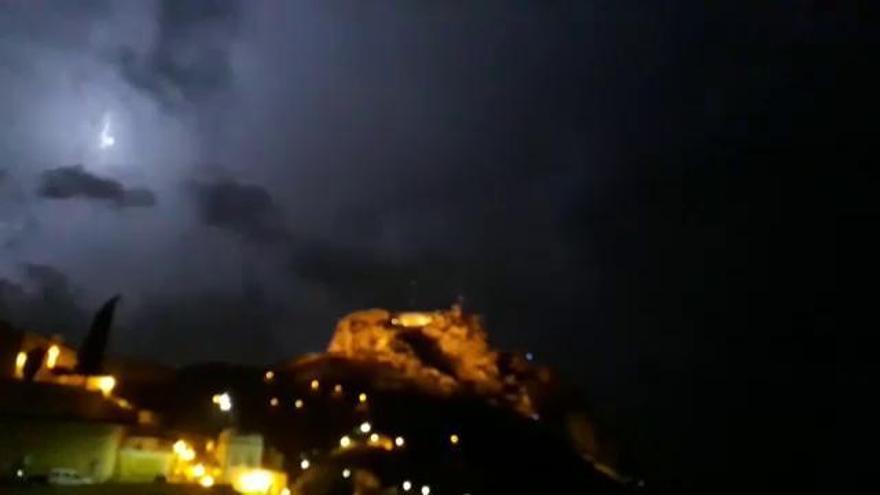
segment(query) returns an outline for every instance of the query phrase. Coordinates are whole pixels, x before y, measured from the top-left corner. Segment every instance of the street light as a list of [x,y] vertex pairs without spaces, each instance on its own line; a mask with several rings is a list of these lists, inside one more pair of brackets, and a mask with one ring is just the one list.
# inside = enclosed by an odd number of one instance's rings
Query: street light
[[223,392],[223,393],[212,395],[212,402],[217,405],[221,412],[229,412],[232,408],[232,402],[231,397],[228,392]]

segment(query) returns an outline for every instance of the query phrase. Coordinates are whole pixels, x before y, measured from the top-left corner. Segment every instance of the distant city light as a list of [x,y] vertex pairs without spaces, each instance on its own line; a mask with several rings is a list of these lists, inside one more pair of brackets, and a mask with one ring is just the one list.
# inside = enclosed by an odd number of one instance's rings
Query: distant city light
[[310,387],[313,391],[317,391],[320,387],[320,383],[317,379],[313,379],[310,383]]
[[195,452],[185,440],[179,439],[173,445],[173,451],[181,460],[186,461],[192,461],[195,457]]
[[281,490],[279,495],[291,495],[291,492],[289,488],[285,487]]
[[267,471],[258,469],[254,469],[243,474],[240,476],[237,491],[264,493],[268,491],[272,484],[272,475]]
[[200,478],[205,475],[206,471],[204,465],[200,463],[195,465],[192,468],[192,473],[193,477],[198,478]]
[[405,480],[402,484],[402,487],[404,491],[408,491],[412,488],[412,484],[409,480]]
[[346,448],[350,446],[351,444],[351,439],[348,435],[341,437],[339,443],[342,448]]
[[394,441],[395,445],[398,447],[403,447],[405,443],[405,439],[401,436],[397,436]]
[[56,366],[58,358],[60,354],[60,348],[56,345],[51,345],[47,352],[46,364],[47,368],[52,369]]
[[532,361],[534,357],[533,354],[534,353],[528,352],[525,355],[526,359],[530,361]]
[[279,399],[276,397],[272,397],[269,402],[272,407],[274,407],[278,406],[279,402]]
[[18,378],[23,378],[24,374],[23,370],[27,361],[27,354],[23,351],[17,352],[15,363],[15,376]]
[[365,403],[367,400],[367,394],[365,393],[360,393],[358,399],[360,403]]
[[429,495],[431,491],[430,487],[427,485],[423,485],[421,488],[421,494],[424,495]]
[[334,387],[334,393],[339,394],[340,394],[343,392],[343,388],[341,384],[336,384]]
[[106,376],[102,376],[97,378],[96,387],[101,391],[103,395],[108,396],[112,391],[115,387],[116,383],[116,379],[112,376],[108,375]]
[[379,435],[376,433],[372,433],[369,438],[369,441],[372,443],[377,443],[379,440]]
[[454,445],[457,445],[460,441],[460,439],[458,435],[456,434],[451,434],[449,438],[450,443]]
[[264,377],[266,381],[271,381],[274,379],[275,375],[274,371],[270,370],[269,370],[265,372]]
[[25,477],[24,476],[24,471],[21,469],[17,469],[16,472],[16,477],[21,478]]
[[300,462],[300,466],[302,470],[307,470],[310,466],[310,462],[308,459],[304,459]]
[[531,415],[531,419],[532,419],[536,421],[540,420],[540,415],[537,413],[535,413]]
[[347,468],[345,469],[343,469],[342,474],[343,478],[349,478],[351,475],[351,471]]
[[362,433],[368,433],[370,432],[372,427],[370,423],[368,422],[364,422],[360,424],[359,428]]
[[302,400],[300,399],[296,399],[294,403],[294,405],[296,409],[300,409],[302,408],[304,404]]
[[202,487],[209,488],[213,486],[215,481],[213,477],[210,475],[206,475],[201,477],[200,477],[198,482]]
[[212,396],[212,402],[217,405],[220,410],[224,412],[229,412],[232,408],[232,402],[231,397],[228,392],[224,392],[220,394],[216,394]]

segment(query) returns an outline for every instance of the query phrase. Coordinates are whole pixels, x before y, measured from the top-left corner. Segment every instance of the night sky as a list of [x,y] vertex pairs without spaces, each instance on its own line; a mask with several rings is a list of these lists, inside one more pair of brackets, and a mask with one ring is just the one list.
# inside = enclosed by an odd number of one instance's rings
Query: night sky
[[664,477],[689,485],[721,478],[780,477],[785,470],[811,470],[816,458],[781,447],[806,434],[828,437],[829,412],[811,401],[834,381],[831,302],[837,292],[832,188],[824,176],[863,147],[849,115],[860,103],[849,85],[868,60],[860,8],[835,2],[728,2],[734,7],[708,6],[716,2],[522,2],[46,1],[0,0],[0,316],[78,342],[98,304],[118,292],[124,297],[110,350],[172,364],[217,360],[262,364],[324,348],[337,318],[362,307],[437,308],[459,301],[484,317],[498,347],[530,350],[571,378],[625,440],[650,451]]

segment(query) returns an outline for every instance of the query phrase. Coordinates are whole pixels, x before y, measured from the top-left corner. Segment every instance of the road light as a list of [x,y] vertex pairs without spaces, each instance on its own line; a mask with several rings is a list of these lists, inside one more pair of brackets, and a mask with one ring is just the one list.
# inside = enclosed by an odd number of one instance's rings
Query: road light
[[398,447],[403,447],[405,443],[405,439],[401,436],[397,436],[394,441],[395,445]]
[[431,491],[430,487],[427,485],[423,485],[421,488],[421,494],[424,495],[429,495]]
[[412,487],[412,483],[408,480],[406,480],[402,482],[402,487],[404,491],[410,491]]
[[359,427],[359,430],[363,433],[368,433],[371,431],[372,427],[370,423],[365,421],[366,422],[361,423]]
[[347,448],[351,445],[351,441],[350,437],[346,435],[340,438],[340,446],[343,448]]

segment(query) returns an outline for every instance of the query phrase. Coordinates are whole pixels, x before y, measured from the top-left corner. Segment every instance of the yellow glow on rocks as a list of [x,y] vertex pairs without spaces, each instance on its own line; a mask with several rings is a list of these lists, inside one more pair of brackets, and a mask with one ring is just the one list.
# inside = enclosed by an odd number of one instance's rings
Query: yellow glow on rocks
[[433,316],[427,313],[415,312],[410,312],[406,313],[402,313],[392,320],[392,323],[408,328],[412,328],[423,327],[429,324],[433,321]]

